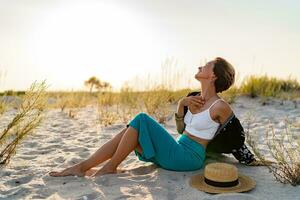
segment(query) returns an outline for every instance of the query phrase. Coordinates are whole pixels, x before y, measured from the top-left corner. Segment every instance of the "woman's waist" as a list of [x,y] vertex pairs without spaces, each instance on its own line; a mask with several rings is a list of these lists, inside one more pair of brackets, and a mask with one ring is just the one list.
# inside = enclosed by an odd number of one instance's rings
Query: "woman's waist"
[[210,140],[205,139],[197,137],[191,134],[185,130],[184,129],[183,134],[187,136],[191,139],[202,145],[205,149],[208,144]]

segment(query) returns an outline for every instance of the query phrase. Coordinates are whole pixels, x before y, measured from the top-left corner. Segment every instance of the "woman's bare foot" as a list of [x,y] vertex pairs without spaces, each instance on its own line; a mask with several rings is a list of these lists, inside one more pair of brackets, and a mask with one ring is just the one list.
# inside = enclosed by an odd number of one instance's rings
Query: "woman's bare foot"
[[91,177],[92,176],[100,169],[92,168],[90,169],[89,170],[85,172],[85,176]]
[[[103,167],[101,169],[97,170],[93,170],[94,173],[88,176],[95,177],[96,177],[107,174],[118,174],[123,173],[127,170],[121,169],[114,169]],[[91,170],[90,172],[92,172]]]
[[85,172],[81,170],[81,169],[80,165],[75,165],[73,166],[68,168],[60,172],[57,172],[53,171],[48,174],[51,176],[57,177],[66,176],[85,176]]
[[101,175],[110,174],[116,174],[117,173],[117,169],[112,169],[104,168],[105,167],[102,168],[92,175],[92,177],[101,176]]

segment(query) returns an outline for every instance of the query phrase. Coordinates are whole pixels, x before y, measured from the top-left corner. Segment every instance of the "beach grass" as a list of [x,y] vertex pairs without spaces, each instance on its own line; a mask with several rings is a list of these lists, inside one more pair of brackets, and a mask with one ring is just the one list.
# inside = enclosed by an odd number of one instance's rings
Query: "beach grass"
[[285,79],[281,79],[274,77],[270,77],[266,75],[262,76],[256,76],[252,75],[245,78],[242,82],[239,88],[240,93],[250,95],[248,96],[254,97],[253,98],[258,96],[267,97],[271,97],[286,98],[288,93],[289,94],[294,94],[288,97],[293,98],[300,97],[300,85],[298,81],[294,79],[290,78]]
[[[147,86],[147,90],[138,90],[125,83],[118,92],[110,90],[104,91],[96,91],[92,92],[88,91],[51,91],[47,93],[49,108],[57,108],[64,112],[68,113],[70,117],[74,118],[79,108],[85,107],[89,105],[96,105],[99,110],[99,116],[107,121],[106,125],[113,124],[118,121],[127,122],[133,116],[139,112],[146,112],[162,123],[165,123],[166,119],[171,116],[170,105],[175,105],[179,99],[185,96],[190,92],[200,90],[200,88],[191,88],[173,89],[170,85],[166,86],[158,84],[154,84],[152,79],[148,78],[149,83],[144,82],[143,84]],[[255,75],[245,78],[240,85],[235,85],[226,91],[220,93],[220,96],[229,103],[234,103],[235,99],[240,96],[245,95],[252,97],[260,97],[263,105],[269,98],[278,98],[282,100],[282,102],[286,100],[293,100],[296,109],[298,107],[296,99],[300,98],[300,84],[295,80],[290,78],[286,79],[281,79],[264,75],[265,76],[253,76]],[[0,104],[0,113],[3,113],[8,105],[3,100],[3,95]],[[4,94],[20,96],[24,95],[21,90],[17,92],[9,91]],[[178,75],[172,78],[178,79]],[[115,112],[118,114],[113,114],[108,112]]]
[[1,115],[7,110],[8,106],[9,106],[7,101],[6,100],[6,96],[2,96],[0,100],[0,115]]
[[[247,132],[247,142],[252,149],[255,155],[269,170],[272,173],[276,180],[282,183],[288,183],[294,186],[300,185],[300,139],[299,135],[293,135],[291,129],[291,128],[296,125],[285,119],[285,127],[284,131],[279,132],[275,131],[273,124],[269,123],[268,127],[266,127],[264,139],[263,140],[267,149],[263,149],[268,151],[273,162],[271,165],[262,150],[258,146],[257,137],[257,133],[254,131],[249,131],[251,130],[248,125]],[[248,122],[248,124],[252,122]]]
[[[49,92],[49,96],[57,99],[57,104],[54,105],[62,110],[66,108],[72,108],[85,106],[97,102],[101,105],[104,104],[108,106],[117,105],[121,105],[129,107],[132,109],[140,108],[143,103],[148,113],[154,113],[156,108],[159,107],[158,102],[155,102],[158,96],[162,104],[178,102],[179,99],[185,96],[190,92],[200,90],[200,88],[184,88],[176,90],[162,85],[154,85],[152,82],[148,84],[146,83],[143,84],[147,85],[147,90],[137,90],[127,84],[124,84],[120,91],[92,92],[94,93],[76,91],[66,92]],[[268,75],[260,76],[251,75],[243,80],[240,85],[235,85],[220,94],[220,96],[230,103],[233,103],[238,96],[245,95],[255,98],[255,97],[268,98],[272,97],[284,100],[292,100],[300,98],[300,85],[298,81],[292,78],[282,79],[266,76]],[[152,101],[150,97],[153,97]]]
[[[50,91],[46,92],[49,108],[57,108],[67,113],[70,118],[75,118],[79,109],[91,105],[96,105],[99,112],[99,122],[107,126],[119,122],[127,123],[133,116],[140,112],[145,112],[152,116],[161,123],[165,123],[167,119],[171,118],[172,112],[169,107],[176,104],[179,100],[190,92],[200,90],[200,88],[187,88],[177,89],[176,83],[172,89],[171,79],[174,79],[172,83],[180,82],[179,77],[176,73],[170,75],[170,71],[175,64],[169,61],[162,71],[169,74],[164,81],[169,83],[167,85],[159,84],[155,84],[151,78],[146,79],[143,83],[146,87],[143,91],[135,89],[126,82],[119,91],[112,91],[111,89],[104,91]],[[257,76],[253,75],[244,79],[240,85],[235,85],[219,95],[229,103],[234,103],[235,99],[242,95],[247,95],[251,97],[261,97],[263,103],[272,97],[281,99],[283,101],[292,99],[297,109],[297,102],[295,99],[300,98],[300,84],[295,80],[290,78],[286,79],[282,79],[266,76]],[[5,112],[9,104],[4,101],[5,97],[13,95],[20,97],[24,96],[24,91],[14,91],[10,90],[2,93],[2,97],[0,101],[0,113]]]
[[20,104],[18,105],[17,109],[17,113],[12,119],[5,127],[0,133],[0,167],[7,165],[10,161],[11,158],[16,152],[17,147],[21,142],[28,134],[33,133],[35,129],[41,122],[44,116],[43,114],[45,109],[47,105],[47,101],[45,93],[46,87],[47,87],[45,82],[39,83],[34,82],[31,86],[29,90],[25,93]]
[[230,104],[234,103],[236,98],[240,95],[241,95],[239,88],[235,86],[232,86],[232,87],[225,91],[220,94],[221,97]]
[[157,88],[157,89],[143,93],[142,98],[145,108],[147,113],[152,116],[160,123],[166,123],[168,117],[171,113],[170,108],[170,104],[175,100],[172,94],[172,92],[162,88]]

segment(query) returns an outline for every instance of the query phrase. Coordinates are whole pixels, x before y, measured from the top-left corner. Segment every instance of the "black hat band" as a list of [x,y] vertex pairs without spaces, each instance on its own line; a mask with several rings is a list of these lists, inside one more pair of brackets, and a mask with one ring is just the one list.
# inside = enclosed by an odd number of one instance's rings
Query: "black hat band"
[[204,177],[204,180],[206,184],[217,187],[231,187],[235,186],[239,184],[239,180],[237,179],[233,181],[227,182],[220,182],[211,180]]

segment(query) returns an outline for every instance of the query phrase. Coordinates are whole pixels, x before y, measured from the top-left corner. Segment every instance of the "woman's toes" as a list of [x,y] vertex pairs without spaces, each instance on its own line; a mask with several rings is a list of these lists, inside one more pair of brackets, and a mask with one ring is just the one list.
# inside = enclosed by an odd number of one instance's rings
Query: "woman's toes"
[[50,176],[60,177],[61,176],[66,176],[75,175],[77,174],[73,174],[72,171],[73,170],[67,169],[64,170],[60,172],[58,172],[54,171],[49,173]]
[[125,173],[127,171],[124,169],[117,169],[117,174],[121,173]]
[[89,170],[85,172],[85,176],[92,176],[99,170],[95,169],[89,169]]
[[55,176],[53,177],[60,176],[61,173],[59,172],[53,171],[48,174],[51,176]]

